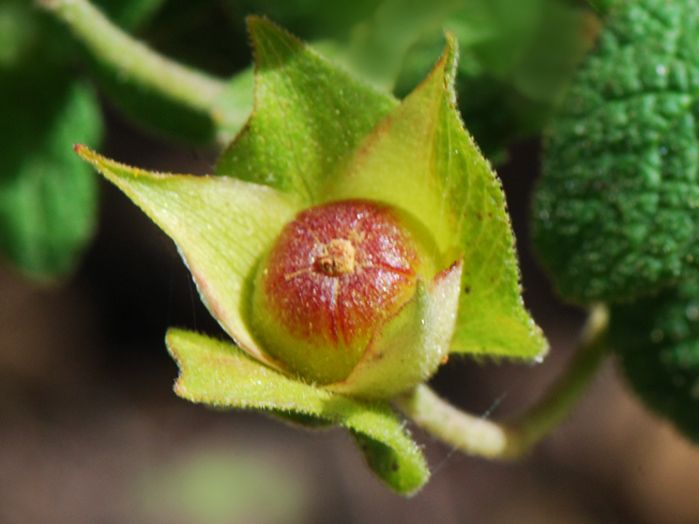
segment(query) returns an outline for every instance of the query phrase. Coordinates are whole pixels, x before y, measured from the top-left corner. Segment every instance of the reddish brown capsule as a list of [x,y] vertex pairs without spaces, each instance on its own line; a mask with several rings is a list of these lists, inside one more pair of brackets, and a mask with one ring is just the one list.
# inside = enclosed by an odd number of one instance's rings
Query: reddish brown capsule
[[421,254],[413,235],[407,230],[403,219],[385,205],[355,200],[330,203],[306,210],[285,227],[263,263],[257,277],[253,302],[253,324],[267,351],[301,376],[320,383],[331,383],[347,377],[374,336],[388,320],[396,315],[415,293]]

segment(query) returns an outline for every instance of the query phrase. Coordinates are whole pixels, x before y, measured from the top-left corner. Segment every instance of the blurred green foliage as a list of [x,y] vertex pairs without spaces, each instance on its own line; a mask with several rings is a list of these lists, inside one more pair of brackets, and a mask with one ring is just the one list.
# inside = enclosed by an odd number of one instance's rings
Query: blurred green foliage
[[448,29],[459,38],[462,53],[457,82],[461,110],[467,125],[488,157],[498,160],[513,140],[536,133],[541,128],[586,43],[585,28],[591,12],[575,2],[562,0],[438,0],[428,3],[417,0],[364,0],[342,3],[313,0],[204,0],[194,3],[171,0],[95,0],[114,23],[162,53],[221,77],[222,94],[208,113],[176,102],[161,92],[147,88],[98,60],[47,14],[27,0],[1,0],[0,5],[0,109],[4,116],[0,129],[5,145],[0,161],[0,248],[3,257],[30,275],[46,281],[69,273],[90,238],[95,223],[96,193],[91,174],[73,160],[71,145],[77,141],[97,147],[101,134],[101,119],[96,99],[87,80],[94,80],[103,94],[134,122],[154,133],[190,144],[218,144],[233,137],[245,122],[252,105],[252,79],[249,52],[242,19],[250,13],[266,14],[305,39],[320,41],[321,47],[369,82],[404,96],[426,75],[444,45],[443,30]]
[[77,254],[91,236],[94,226],[96,199],[96,179],[71,151],[74,141],[96,142],[101,134],[101,125],[95,95],[89,87],[71,80],[66,70],[60,67],[45,67],[40,69],[28,69],[10,76],[0,74],[0,98],[7,106],[0,121],[0,133],[5,145],[0,161],[0,246],[8,257],[25,271],[41,279],[65,273],[73,267]]
[[105,14],[119,26],[129,30],[133,30],[138,28],[149,20],[150,20],[163,5],[166,0],[96,0],[94,3],[103,10]]
[[83,82],[73,81],[70,60],[70,43],[60,28],[25,1],[10,0],[0,5],[0,36],[2,52],[0,58],[0,130],[3,146],[0,156],[0,248],[5,256],[23,271],[40,280],[47,280],[70,271],[79,252],[84,248],[94,229],[96,198],[96,179],[72,153],[72,144],[76,141],[98,142],[101,135],[101,122],[96,98],[91,88]]
[[[186,63],[235,80],[250,61],[242,21],[250,13],[265,14],[306,40],[315,40],[324,53],[340,61],[362,78],[399,96],[407,94],[428,73],[444,44],[444,29],[454,32],[460,42],[462,55],[458,83],[461,110],[467,125],[487,155],[498,160],[511,141],[537,134],[555,105],[562,89],[588,44],[586,33],[591,17],[589,10],[580,5],[562,0],[523,0],[514,4],[506,0],[437,0],[427,3],[420,0],[365,0],[349,3],[323,2],[316,0],[281,1],[229,0],[223,3],[207,0],[196,4],[168,1],[140,34],[160,51]],[[120,108],[145,127],[188,142],[201,143],[215,139],[217,123],[183,108],[176,112],[166,105],[161,95],[129,86],[128,79],[108,75],[111,71],[97,68],[103,87]],[[232,92],[238,108],[243,89],[237,87]],[[240,128],[237,117],[225,132]]]
[[467,127],[485,153],[493,159],[501,158],[502,153],[514,140],[533,135],[539,131],[555,107],[569,79],[588,44],[585,32],[591,16],[586,9],[554,0],[521,0],[517,2],[506,0],[451,2],[452,8],[441,24],[433,25],[431,31],[423,32],[406,53],[396,84],[396,91],[399,96],[407,93],[430,67],[431,58],[442,44],[442,26],[455,34],[461,46],[461,58],[456,82],[461,113]]

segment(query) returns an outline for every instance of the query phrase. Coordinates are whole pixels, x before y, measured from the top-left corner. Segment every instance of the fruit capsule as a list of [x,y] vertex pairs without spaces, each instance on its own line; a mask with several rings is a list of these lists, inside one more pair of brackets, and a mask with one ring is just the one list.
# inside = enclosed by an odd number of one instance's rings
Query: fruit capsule
[[382,327],[401,310],[414,295],[419,275],[425,266],[425,250],[410,229],[405,218],[387,206],[367,201],[351,200],[325,204],[303,211],[285,227],[261,265],[256,277],[252,303],[252,324],[266,351],[285,365],[293,372],[310,381],[325,384],[341,380],[349,375],[374,337],[380,333]]

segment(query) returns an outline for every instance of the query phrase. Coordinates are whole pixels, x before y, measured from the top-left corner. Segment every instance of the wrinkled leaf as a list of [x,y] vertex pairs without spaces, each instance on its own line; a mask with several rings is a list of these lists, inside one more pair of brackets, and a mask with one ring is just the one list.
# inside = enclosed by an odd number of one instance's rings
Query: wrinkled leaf
[[351,198],[369,198],[387,203],[409,212],[431,233],[439,249],[443,268],[462,256],[464,262],[461,300],[453,348],[455,352],[529,359],[543,356],[547,349],[545,339],[523,306],[513,237],[501,187],[493,171],[463,127],[456,109],[452,84],[456,57],[456,44],[450,37],[446,52],[429,77],[394,111],[378,126],[361,146],[345,173],[333,180],[324,194],[328,200]]
[[620,356],[623,372],[631,386],[648,407],[660,415],[668,419],[689,438],[699,444],[699,280],[693,279],[659,295],[633,304],[618,306],[612,309],[610,336],[613,347]]
[[138,206],[169,236],[174,240],[198,287],[199,293],[212,314],[227,332],[245,351],[262,361],[273,363],[259,347],[245,321],[249,292],[248,287],[263,251],[277,236],[285,224],[292,219],[298,209],[298,205],[293,198],[269,187],[248,183],[228,177],[211,177],[152,173],[109,160],[85,148],[79,148],[78,153],[125,193]]
[[557,116],[548,131],[542,178],[534,202],[534,241],[543,262],[564,298],[581,303],[630,300],[656,291],[676,281],[692,266],[699,222],[699,145],[697,141],[697,90],[699,11],[693,0],[623,2],[612,13],[596,48],[583,63]]
[[280,374],[252,360],[231,344],[186,331],[170,329],[166,340],[169,350],[180,366],[180,376],[175,387],[176,394],[188,400],[221,407],[279,411],[308,416],[342,425],[355,435],[367,457],[368,463],[383,480],[399,493],[410,494],[420,488],[428,478],[429,472],[419,448],[406,433],[401,422],[386,404],[371,404],[358,401],[303,383]]
[[253,115],[241,134],[222,155],[217,166],[217,173],[271,186],[300,195],[309,203],[318,200],[322,183],[341,171],[349,155],[380,119],[397,104],[390,95],[385,95],[358,81],[322,58],[294,37],[265,19],[253,17],[249,19],[249,28],[255,51],[255,93]]
[[96,98],[91,90],[81,84],[73,83],[68,75],[58,68],[46,66],[40,69],[12,70],[0,73],[0,136],[4,142],[0,160],[0,249],[3,255],[29,275],[41,279],[53,279],[73,269],[77,257],[92,235],[95,223],[96,193],[96,180],[91,170],[72,153],[71,147],[76,139],[95,145],[101,135],[101,122]]

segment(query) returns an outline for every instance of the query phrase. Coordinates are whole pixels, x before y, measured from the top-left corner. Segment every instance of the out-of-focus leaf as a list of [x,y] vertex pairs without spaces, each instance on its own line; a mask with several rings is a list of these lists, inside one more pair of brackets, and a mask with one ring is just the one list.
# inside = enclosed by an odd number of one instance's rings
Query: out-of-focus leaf
[[112,20],[120,26],[127,29],[132,30],[147,22],[165,2],[165,0],[96,0],[95,4],[99,6]]
[[44,66],[53,67],[66,64],[70,59],[73,48],[71,40],[53,19],[38,8],[38,3],[27,0],[0,0],[0,71],[14,68],[17,74],[30,69],[37,69]]
[[605,15],[611,10],[613,6],[625,0],[588,0],[589,4],[599,13],[602,15]]
[[350,2],[343,2],[323,0],[225,0],[235,13],[265,15],[276,21],[296,34],[300,34],[309,39],[324,38],[341,38],[345,37],[349,29],[370,17],[380,3],[375,0],[354,0]]
[[[502,150],[513,140],[539,131],[548,118],[585,49],[589,46],[588,27],[591,23],[591,15],[582,9],[569,6],[560,0],[472,0],[462,3],[445,20],[442,26],[455,35],[460,44],[461,58],[455,83],[459,96],[460,109],[465,123],[489,158],[501,157]],[[396,92],[399,96],[409,92],[424,76],[431,66],[431,59],[441,46],[442,37],[439,31],[426,31],[406,54],[396,85]]]
[[[354,27],[347,45],[346,58],[358,75],[371,81],[379,87],[386,90],[392,90],[396,81],[408,49],[426,34],[439,34],[441,46],[443,28],[448,17],[464,3],[460,0],[435,0],[428,2],[421,0],[385,0],[378,3],[378,7],[371,17]],[[428,59],[430,65],[439,51],[437,50]],[[423,71],[422,79],[427,71]]]
[[20,67],[22,60],[28,59],[35,45],[37,35],[39,31],[39,22],[32,12],[31,6],[28,2],[19,0],[4,0],[0,5],[0,69],[12,67]]
[[401,422],[386,403],[364,403],[284,376],[251,359],[233,345],[193,333],[175,329],[168,331],[166,342],[180,369],[180,376],[175,387],[176,394],[188,400],[220,407],[281,411],[295,413],[336,423],[350,430],[357,438],[370,466],[379,477],[401,494],[411,494],[425,483],[430,475],[424,459],[418,447],[406,433]]
[[632,387],[649,408],[668,419],[689,438],[699,444],[699,280],[693,279],[659,295],[633,304],[617,306],[612,309],[610,336],[613,347],[620,356],[623,372]]
[[3,146],[0,156],[0,248],[4,256],[25,272],[40,279],[50,279],[70,271],[93,231],[95,222],[96,180],[90,169],[72,153],[72,144],[78,140],[95,145],[101,136],[101,121],[96,99],[92,91],[82,84],[74,83],[66,73],[53,67],[0,73],[0,136]]

